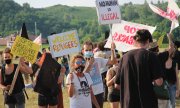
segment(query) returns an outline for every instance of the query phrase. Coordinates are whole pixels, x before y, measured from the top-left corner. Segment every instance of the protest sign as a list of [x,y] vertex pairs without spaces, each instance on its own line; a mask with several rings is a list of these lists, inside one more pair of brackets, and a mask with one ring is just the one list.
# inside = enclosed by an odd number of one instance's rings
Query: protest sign
[[28,61],[33,64],[36,60],[37,55],[40,48],[40,46],[27,39],[23,38],[24,37],[17,36],[13,45],[11,51],[12,54],[20,57],[24,57],[25,60]]
[[120,10],[118,2],[118,0],[96,0],[96,6],[98,17],[99,24],[107,24],[120,23],[121,19]]
[[14,42],[15,41],[7,41],[7,47],[11,48]]
[[163,35],[160,37],[159,38],[157,42],[159,47],[162,45],[164,39],[164,35]]
[[133,47],[134,42],[133,38],[136,33],[136,31],[140,30],[141,29],[146,29],[150,31],[150,33],[153,33],[156,28],[156,27],[149,26],[135,23],[125,21],[121,21],[121,23],[115,24],[113,24],[112,29],[112,36],[110,33],[110,35],[107,42],[105,46],[106,48],[110,48],[111,47],[112,39],[113,39],[114,44],[115,42],[116,48],[117,50],[125,52],[130,50],[135,48],[134,47],[134,45]]
[[57,57],[73,53],[79,52],[80,50],[80,45],[78,35],[76,30],[71,31],[67,32],[51,35],[52,36],[48,36],[49,46],[50,44],[50,50],[53,57]]
[[178,6],[175,2],[174,0],[168,0],[168,3],[167,12],[166,12],[159,8],[154,5],[150,4],[149,5],[149,6],[152,10],[153,12],[165,18],[170,20],[171,22],[172,20],[170,32],[171,34],[172,30],[179,26],[178,17],[180,13],[180,10]]

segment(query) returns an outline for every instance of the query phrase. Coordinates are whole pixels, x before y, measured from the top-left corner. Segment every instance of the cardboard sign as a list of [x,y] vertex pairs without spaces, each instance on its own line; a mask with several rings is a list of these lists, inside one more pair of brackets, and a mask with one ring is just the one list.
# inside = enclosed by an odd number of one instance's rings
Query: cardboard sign
[[118,2],[118,0],[96,0],[96,6],[98,18],[99,24],[107,24],[120,23],[121,19],[120,10]]
[[17,36],[13,45],[11,51],[12,54],[20,57],[24,57],[25,59],[26,60],[33,64],[36,60],[37,55],[40,48],[40,46],[36,44],[29,40],[19,36]]
[[11,48],[14,42],[15,41],[7,41],[7,47]]
[[107,48],[111,48],[112,39],[116,46],[116,49],[120,51],[124,52],[134,49],[133,43],[134,45],[134,40],[133,38],[137,31],[141,29],[145,29],[149,30],[151,34],[153,33],[156,28],[157,27],[153,27],[145,25],[129,22],[125,21],[121,21],[121,23],[117,24],[113,24],[112,29],[112,36],[110,33],[110,35],[107,42],[105,46]]
[[70,54],[73,53],[80,52],[80,45],[78,35],[76,30],[74,30],[72,31],[66,32],[58,34],[53,34],[55,35],[48,36],[49,46],[50,44],[50,50],[53,57],[57,57]]

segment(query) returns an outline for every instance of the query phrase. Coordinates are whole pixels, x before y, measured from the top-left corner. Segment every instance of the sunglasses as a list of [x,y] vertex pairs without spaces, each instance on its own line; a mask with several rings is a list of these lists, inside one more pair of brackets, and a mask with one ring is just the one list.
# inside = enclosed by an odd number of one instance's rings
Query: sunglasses
[[85,61],[79,61],[75,62],[77,65],[84,65],[85,63]]

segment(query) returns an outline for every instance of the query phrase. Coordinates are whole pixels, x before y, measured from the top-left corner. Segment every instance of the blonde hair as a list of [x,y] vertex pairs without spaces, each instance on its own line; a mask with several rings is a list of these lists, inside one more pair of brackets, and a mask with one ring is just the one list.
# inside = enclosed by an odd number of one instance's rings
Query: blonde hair
[[78,54],[79,55],[75,55],[72,60],[71,63],[71,67],[73,67],[76,59],[79,58],[80,58],[85,61],[84,57],[83,56]]

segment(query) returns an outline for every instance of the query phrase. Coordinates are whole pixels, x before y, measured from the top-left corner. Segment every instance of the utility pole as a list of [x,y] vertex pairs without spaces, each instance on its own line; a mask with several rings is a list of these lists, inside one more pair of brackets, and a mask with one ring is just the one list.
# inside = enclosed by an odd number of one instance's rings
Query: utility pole
[[35,36],[37,36],[37,25],[35,21]]

